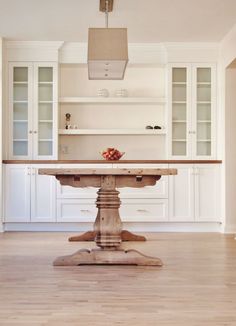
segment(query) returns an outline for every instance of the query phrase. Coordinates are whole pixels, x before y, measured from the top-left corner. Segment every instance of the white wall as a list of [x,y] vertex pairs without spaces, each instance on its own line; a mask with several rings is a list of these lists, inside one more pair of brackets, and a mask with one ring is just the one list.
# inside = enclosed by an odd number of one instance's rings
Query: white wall
[[219,90],[220,104],[222,112],[222,121],[220,121],[223,129],[222,138],[224,138],[224,142],[223,146],[224,150],[223,157],[223,181],[222,186],[223,206],[225,218],[225,232],[236,232],[236,202],[235,198],[236,190],[236,148],[235,144],[236,136],[236,70],[233,63],[236,57],[236,24],[222,41],[220,48],[220,56],[219,60],[220,64],[219,78],[221,83]]
[[2,38],[0,38],[0,130],[1,128],[0,133],[0,232],[4,231],[3,230],[2,219],[2,74]]
[[225,89],[225,182],[226,186],[225,193],[225,203],[226,221],[225,230],[229,232],[235,230],[236,230],[236,202],[235,198],[236,192],[236,147],[235,143],[236,139],[236,68],[226,68]]

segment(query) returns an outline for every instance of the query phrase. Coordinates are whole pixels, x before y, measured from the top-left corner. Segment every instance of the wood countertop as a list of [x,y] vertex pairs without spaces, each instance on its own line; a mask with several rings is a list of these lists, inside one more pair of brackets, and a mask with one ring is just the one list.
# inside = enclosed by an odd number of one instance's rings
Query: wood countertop
[[5,164],[221,164],[223,160],[121,160],[117,161],[97,160],[3,160],[2,162]]

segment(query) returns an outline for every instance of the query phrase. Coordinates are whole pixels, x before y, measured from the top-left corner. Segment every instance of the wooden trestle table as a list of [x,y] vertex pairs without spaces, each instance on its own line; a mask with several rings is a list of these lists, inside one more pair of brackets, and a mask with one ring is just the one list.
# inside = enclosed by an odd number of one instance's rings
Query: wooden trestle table
[[94,225],[94,231],[96,235],[95,241],[98,248],[90,250],[88,249],[82,249],[71,255],[58,257],[54,262],[54,266],[72,266],[92,264],[107,264],[130,265],[151,265],[162,266],[161,259],[147,256],[135,250],[124,250],[121,246],[122,240],[121,236],[122,230],[122,224],[119,213],[119,208],[121,204],[119,197],[119,191],[115,188],[129,187],[133,187],[137,188],[155,185],[158,180],[163,176],[172,175],[177,175],[177,169],[127,169],[123,168],[111,169],[82,169],[72,168],[70,169],[62,168],[39,169],[39,174],[55,176],[59,180],[61,185],[68,185],[74,187],[95,187],[99,188],[96,203],[98,210],[96,219]]

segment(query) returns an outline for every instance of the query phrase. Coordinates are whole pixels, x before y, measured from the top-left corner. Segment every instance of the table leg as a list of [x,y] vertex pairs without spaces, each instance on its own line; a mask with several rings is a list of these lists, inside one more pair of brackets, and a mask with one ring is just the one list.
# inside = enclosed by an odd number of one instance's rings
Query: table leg
[[102,176],[101,187],[98,191],[98,195],[96,203],[98,211],[94,226],[94,230],[96,233],[95,242],[100,249],[86,250],[88,249],[79,250],[74,254],[57,258],[54,262],[54,266],[74,266],[88,264],[110,264],[133,265],[152,265],[161,266],[162,262],[160,259],[143,255],[135,250],[123,250],[121,247],[121,241],[122,223],[119,214],[119,208],[121,203],[119,197],[119,193],[115,188],[115,176],[107,175],[109,176]]
[[[70,237],[70,238],[67,240],[71,242],[76,241],[95,241],[96,233],[95,231],[88,231],[80,235]],[[146,238],[143,236],[132,233],[130,231],[126,230],[122,230],[121,232],[121,236],[122,242],[125,241],[146,241]]]

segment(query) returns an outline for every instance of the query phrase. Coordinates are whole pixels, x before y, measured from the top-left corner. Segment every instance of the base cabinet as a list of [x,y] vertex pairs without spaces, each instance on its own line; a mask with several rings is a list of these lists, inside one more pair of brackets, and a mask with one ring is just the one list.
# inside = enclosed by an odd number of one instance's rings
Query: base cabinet
[[44,165],[28,165],[14,164],[12,165],[5,165],[5,222],[55,222],[56,220],[55,200],[56,188],[56,181],[54,177],[49,177],[37,174],[38,169],[48,167]]
[[[165,167],[176,168],[179,173],[175,176],[164,176],[157,182],[156,186],[137,189],[131,188],[119,188],[121,201],[120,215],[123,222],[154,222],[220,222],[219,194],[220,166],[213,164],[173,164]],[[97,214],[97,209],[95,204],[97,188],[76,188],[63,186],[52,176],[38,175],[38,168],[59,167],[102,168],[111,167],[111,165],[95,165],[90,164],[78,165],[40,165],[10,164],[5,166],[5,192],[5,222],[81,222],[94,222]],[[131,168],[134,166],[124,164],[120,167],[127,168]],[[119,167],[121,165],[114,165],[113,168]],[[161,166],[151,166],[154,168]]]
[[220,186],[220,168],[218,165],[206,164],[189,165],[183,164],[185,165],[172,165],[173,168],[177,168],[178,174],[170,178],[169,187],[169,221],[188,222],[220,222],[221,218],[220,217],[219,192]]

